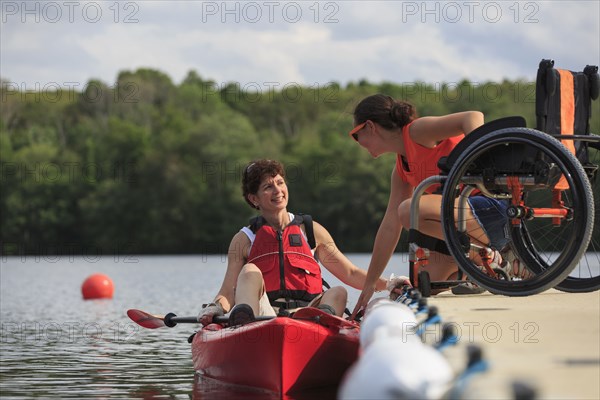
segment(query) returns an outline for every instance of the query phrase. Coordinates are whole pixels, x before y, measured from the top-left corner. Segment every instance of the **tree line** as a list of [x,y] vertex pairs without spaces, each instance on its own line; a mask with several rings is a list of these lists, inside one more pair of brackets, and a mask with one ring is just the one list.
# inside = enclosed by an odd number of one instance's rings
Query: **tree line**
[[[254,158],[274,158],[286,164],[291,211],[311,214],[331,232],[339,247],[346,252],[368,252],[387,203],[390,176],[395,160],[392,154],[373,159],[348,137],[354,106],[365,96],[380,92],[414,103],[420,116],[437,115],[467,110],[481,110],[489,120],[510,115],[523,115],[531,128],[535,126],[535,83],[525,81],[432,83],[420,82],[405,83],[357,81],[343,85],[333,82],[322,85],[215,83],[191,70],[182,82],[176,85],[168,75],[154,69],[122,70],[113,86],[92,79],[81,88],[48,87],[30,91],[6,80],[1,80],[0,139],[1,176],[0,221],[2,254],[169,254],[226,253],[231,238],[255,213],[241,197],[241,170]],[[596,112],[592,121],[592,131],[599,132],[600,123]]]

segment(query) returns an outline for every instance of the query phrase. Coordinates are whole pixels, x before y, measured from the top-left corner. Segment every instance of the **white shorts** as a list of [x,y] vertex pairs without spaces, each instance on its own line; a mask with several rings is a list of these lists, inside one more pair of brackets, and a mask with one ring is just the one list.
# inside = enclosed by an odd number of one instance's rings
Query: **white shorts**
[[265,291],[259,301],[259,316],[271,316],[273,317],[278,316],[277,315],[274,309],[271,305],[269,301],[269,299]]

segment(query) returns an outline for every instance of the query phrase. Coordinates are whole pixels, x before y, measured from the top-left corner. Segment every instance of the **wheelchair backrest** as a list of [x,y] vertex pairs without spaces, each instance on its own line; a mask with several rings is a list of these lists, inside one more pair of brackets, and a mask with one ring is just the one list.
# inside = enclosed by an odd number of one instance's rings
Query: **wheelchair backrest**
[[477,128],[463,138],[450,153],[447,157],[442,157],[438,162],[438,167],[442,173],[448,173],[460,155],[473,143],[488,133],[498,130],[507,128],[524,127],[526,126],[526,122],[524,118],[520,116],[511,116],[497,119],[486,123]]
[[[545,59],[540,62],[537,74],[536,85],[536,129],[552,135],[588,135],[590,131],[589,122],[591,118],[591,101],[597,99],[599,94],[600,78],[598,74],[598,67],[589,65],[585,67],[583,72],[576,72],[554,68],[554,61]],[[486,123],[469,134],[456,146],[448,156],[440,159],[438,163],[439,170],[443,173],[448,173],[458,158],[470,145],[483,136],[491,132],[505,128],[526,127],[525,120],[521,117],[506,117]],[[562,140],[563,144],[574,153],[583,165],[588,164],[588,143],[578,140]],[[505,165],[514,166],[516,159],[501,152],[493,155],[496,161],[506,157]],[[524,150],[521,155],[524,161],[531,160],[536,157],[538,153]],[[513,148],[511,154],[516,155],[520,153]],[[598,144],[590,144],[593,146],[600,149]],[[484,165],[486,160],[481,160]]]
[[[598,67],[589,65],[585,67],[583,72],[576,72],[560,69],[555,69],[553,60],[543,59],[539,65],[536,81],[536,128],[551,135],[586,135],[590,134],[589,123],[591,116],[591,101],[598,98],[599,90],[599,82]],[[563,140],[563,144],[573,152],[583,164],[588,162],[587,145],[584,141]]]

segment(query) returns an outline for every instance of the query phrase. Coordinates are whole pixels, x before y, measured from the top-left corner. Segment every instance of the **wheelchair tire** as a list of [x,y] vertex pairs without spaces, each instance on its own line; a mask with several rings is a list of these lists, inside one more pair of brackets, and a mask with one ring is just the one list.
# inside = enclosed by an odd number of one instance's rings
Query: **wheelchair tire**
[[[513,296],[525,296],[539,293],[555,286],[566,278],[582,256],[590,239],[594,214],[591,188],[582,166],[572,153],[559,141],[542,132],[525,128],[508,128],[492,132],[476,141],[459,156],[450,171],[444,185],[442,201],[442,227],[449,250],[461,269],[469,278],[492,293]],[[526,279],[504,280],[487,274],[468,257],[460,243],[465,234],[457,229],[456,203],[465,183],[479,184],[479,188],[495,194],[508,194],[509,190],[496,182],[496,177],[510,177],[518,174],[533,182],[524,193],[523,200],[532,202],[537,198],[540,204],[532,207],[544,207],[543,203],[552,200],[551,188],[555,186],[562,177],[567,184],[568,202],[566,206],[570,211],[557,228],[548,224],[549,218],[522,218],[518,226],[508,221],[512,248],[519,262],[524,264],[534,274]]]
[[[558,284],[555,288],[565,292],[577,293],[592,292],[600,289],[600,179],[597,173],[594,175],[589,175],[594,201],[594,219],[592,235],[586,251],[577,264],[566,279]],[[596,164],[600,164],[600,150],[590,148],[590,161]],[[523,241],[527,243],[531,243],[531,239],[527,231],[525,230],[519,233]],[[539,263],[545,261],[538,258]],[[534,253],[529,255],[535,257]],[[526,247],[532,246],[528,244]]]
[[[596,215],[593,227],[594,229],[587,249],[575,267],[564,280],[554,287],[557,289],[565,292],[576,293],[592,292],[600,289],[600,224],[598,216],[598,205],[596,204],[595,211]],[[518,234],[521,242],[517,241],[514,243],[528,243],[522,247],[517,246],[517,251],[522,253],[523,259],[528,260],[528,257],[534,257],[533,261],[528,262],[537,262],[548,267],[546,262],[535,254],[528,253],[526,249],[532,246],[530,237],[525,229]]]
[[[577,293],[586,292],[591,292],[600,289],[600,175],[597,171],[595,174],[589,174],[590,182],[593,191],[595,215],[592,235],[586,252],[574,269],[565,280],[557,285],[556,289],[567,292]],[[588,152],[590,162],[596,165],[600,165],[600,150],[589,147]]]

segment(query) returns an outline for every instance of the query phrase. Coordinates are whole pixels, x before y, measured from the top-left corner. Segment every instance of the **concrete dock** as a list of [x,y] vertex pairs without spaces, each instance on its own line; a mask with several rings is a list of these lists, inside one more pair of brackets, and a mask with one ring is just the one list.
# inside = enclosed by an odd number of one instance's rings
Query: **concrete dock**
[[600,291],[582,294],[564,293],[553,289],[537,295],[525,297],[510,297],[487,294],[460,296],[444,293],[429,299],[429,304],[437,306],[444,322],[453,322],[460,337],[459,345],[447,349],[446,353],[456,371],[463,370],[466,360],[466,347],[470,344],[480,345],[485,358],[489,363],[489,370],[473,379],[467,392],[469,397],[475,399],[513,399],[512,383],[516,381],[524,382],[535,390],[537,399],[600,399]]

